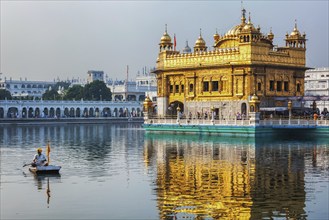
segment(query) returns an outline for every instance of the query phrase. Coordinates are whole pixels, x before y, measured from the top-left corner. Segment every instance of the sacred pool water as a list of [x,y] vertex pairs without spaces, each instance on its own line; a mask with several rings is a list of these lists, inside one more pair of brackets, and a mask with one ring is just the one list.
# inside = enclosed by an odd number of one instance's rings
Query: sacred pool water
[[[45,125],[0,125],[1,175],[1,202],[0,219],[161,219],[284,219],[288,218],[299,219],[328,219],[329,171],[328,165],[329,157],[329,143],[327,138],[313,137],[292,137],[288,135],[281,137],[246,138],[172,134],[159,134],[145,133],[141,124],[126,124]],[[49,139],[51,148],[50,164],[63,166],[59,175],[35,175],[22,167],[24,163],[30,162],[38,147],[45,148]]]

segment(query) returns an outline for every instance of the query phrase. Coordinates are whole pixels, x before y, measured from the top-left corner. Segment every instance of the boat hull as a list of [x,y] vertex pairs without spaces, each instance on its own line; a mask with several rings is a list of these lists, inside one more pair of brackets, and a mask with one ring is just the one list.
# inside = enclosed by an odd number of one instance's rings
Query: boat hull
[[29,170],[34,173],[38,174],[59,173],[59,172],[61,168],[61,166],[47,165],[49,166],[44,166],[30,167]]

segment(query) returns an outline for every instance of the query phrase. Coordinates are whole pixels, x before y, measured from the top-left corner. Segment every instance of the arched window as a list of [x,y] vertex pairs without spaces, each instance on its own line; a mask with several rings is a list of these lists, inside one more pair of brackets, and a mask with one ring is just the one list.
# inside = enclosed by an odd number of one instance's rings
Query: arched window
[[257,91],[261,91],[262,90],[262,86],[261,82],[258,82],[257,85]]
[[189,85],[189,92],[193,92],[194,88],[194,86],[191,82]]

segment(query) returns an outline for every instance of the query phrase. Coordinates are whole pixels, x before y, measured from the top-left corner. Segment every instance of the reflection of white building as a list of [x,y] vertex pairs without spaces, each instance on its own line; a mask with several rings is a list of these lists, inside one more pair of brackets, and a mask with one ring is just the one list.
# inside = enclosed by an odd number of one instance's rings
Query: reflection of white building
[[152,101],[156,102],[157,92],[156,78],[155,74],[151,73],[145,73],[141,75],[139,74],[138,74],[135,81],[118,80],[114,81],[109,80],[107,83],[108,87],[111,89],[112,95],[112,100],[116,100],[139,101],[144,101],[146,96],[149,96]]
[[[323,96],[329,97],[329,68],[328,67],[324,68],[318,68],[310,70],[305,71],[305,96],[316,96],[325,97]],[[329,101],[317,101],[316,104],[321,113],[325,108],[329,109]],[[311,101],[307,101],[306,100],[305,105],[307,107],[311,106],[313,102]]]
[[0,80],[0,89],[4,89],[8,90],[11,94],[12,97],[18,97],[16,98],[25,97],[29,96],[27,97],[41,98],[45,91],[56,84],[55,82],[43,81],[28,81],[25,77],[25,80],[19,79],[21,80],[12,80],[11,77],[8,81],[5,77],[4,80]]

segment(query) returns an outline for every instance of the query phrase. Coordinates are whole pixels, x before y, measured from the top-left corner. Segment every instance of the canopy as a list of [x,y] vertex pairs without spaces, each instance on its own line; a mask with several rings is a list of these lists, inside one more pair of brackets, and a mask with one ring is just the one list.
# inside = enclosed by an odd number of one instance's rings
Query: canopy
[[259,109],[261,110],[259,111],[285,111],[289,109],[286,107],[264,107]]

